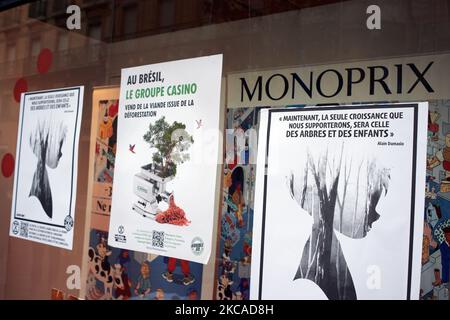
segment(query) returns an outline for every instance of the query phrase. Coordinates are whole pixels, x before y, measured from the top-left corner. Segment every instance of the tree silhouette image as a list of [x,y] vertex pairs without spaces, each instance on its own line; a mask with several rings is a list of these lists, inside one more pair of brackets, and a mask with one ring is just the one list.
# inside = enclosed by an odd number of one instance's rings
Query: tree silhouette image
[[343,143],[337,159],[331,159],[328,150],[316,160],[308,151],[302,174],[298,175],[291,173],[287,180],[290,195],[313,219],[311,234],[303,249],[299,266],[293,280],[302,279],[307,279],[316,283],[331,300],[357,299],[354,283],[339,242],[335,233],[337,231],[344,235],[354,239],[364,238],[371,229],[374,222],[378,220],[380,216],[376,208],[381,196],[387,194],[390,177],[389,169],[377,167],[376,159],[361,160],[356,169],[352,168],[352,160],[343,160],[344,146]]
[[30,135],[29,143],[32,150],[38,161],[34,175],[29,196],[33,196],[37,197],[41,204],[44,211],[51,219],[53,215],[53,208],[52,193],[49,179],[47,171],[47,166],[52,169],[55,169],[58,165],[62,154],[61,150],[67,134],[67,128],[63,123],[53,124],[51,120],[48,121],[38,122],[37,126]]

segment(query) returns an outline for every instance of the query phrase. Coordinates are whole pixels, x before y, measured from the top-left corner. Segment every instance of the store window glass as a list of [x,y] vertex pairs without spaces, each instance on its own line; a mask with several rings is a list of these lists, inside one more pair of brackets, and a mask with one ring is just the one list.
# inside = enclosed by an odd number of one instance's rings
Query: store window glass
[[[254,284],[255,248],[255,225],[258,227],[257,160],[261,127],[269,126],[264,119],[270,110],[297,110],[308,107],[333,109],[344,105],[356,108],[361,106],[427,103],[425,154],[421,171],[425,175],[420,226],[413,226],[415,236],[420,237],[420,255],[415,250],[411,264],[420,283],[409,296],[427,300],[449,300],[449,270],[450,184],[450,3],[446,0],[313,0],[307,1],[249,0],[38,0],[0,4],[0,209],[3,228],[0,234],[0,298],[47,299],[51,297],[98,299],[250,299]],[[109,229],[114,188],[119,152],[133,158],[148,152],[145,165],[129,162],[130,191],[130,221],[147,213],[146,206],[162,203],[172,216],[179,229],[185,228],[191,213],[183,209],[184,196],[169,197],[165,192],[180,180],[177,176],[195,156],[185,154],[199,147],[199,140],[189,138],[206,127],[205,119],[162,119],[155,128],[148,126],[123,148],[119,148],[121,137],[119,115],[134,92],[123,91],[124,83],[142,82],[166,85],[154,66],[164,62],[222,55],[219,98],[220,134],[223,144],[223,159],[218,162],[214,195],[197,203],[214,202],[211,244],[193,238],[186,242],[196,250],[210,250],[210,259],[205,263],[111,245],[108,239],[124,239],[128,228]],[[35,232],[24,220],[14,225],[10,215],[14,207],[16,162],[19,149],[17,133],[21,127],[21,110],[26,93],[44,92],[62,89],[59,105],[71,104],[83,107],[79,118],[67,115],[79,135],[79,141],[69,139],[62,125],[53,131],[54,142],[47,155],[37,141],[38,131],[28,134],[25,142],[30,178],[23,190],[39,193],[33,180],[36,167],[47,173],[56,209],[56,194],[75,185],[73,210],[76,216],[65,214],[58,225],[53,220],[53,208],[44,196],[34,197],[32,205],[43,210],[41,218],[46,224],[73,227],[73,244],[50,246],[16,238]],[[382,225],[388,233],[389,227],[382,218],[365,229],[355,227],[358,218],[341,209],[334,222],[338,240],[334,239],[338,284],[354,284],[349,297],[357,296],[367,282],[366,273],[374,274],[378,271],[370,262],[350,277],[358,262],[347,250],[353,246],[364,249],[364,244],[374,240]],[[305,255],[292,257],[292,270],[283,269],[288,262],[275,258],[270,261],[279,275],[298,279],[319,270],[312,266],[315,235],[304,234],[297,250]],[[300,192],[283,177],[284,194],[280,194],[280,219],[305,222],[313,215],[297,216],[292,213],[303,210]],[[407,272],[395,277],[401,268],[387,262],[409,258],[404,248],[383,260],[382,273],[391,275],[384,283],[401,281],[401,286],[410,287]],[[62,152],[70,143],[77,146],[77,174],[69,184],[68,178],[54,183],[57,170],[72,169]],[[177,145],[176,162],[151,137],[167,137],[167,132],[178,129],[184,145]],[[384,196],[392,196],[386,181],[402,190],[411,190],[410,182],[396,181],[381,172]],[[91,257],[102,259],[105,270],[116,276],[112,285],[96,273]],[[68,286],[66,270],[80,267],[80,285]],[[136,67],[148,68],[141,76],[124,80],[124,70]],[[208,179],[195,177],[188,184],[193,197]],[[155,200],[135,195],[146,186],[159,197]],[[310,288],[315,297],[329,298],[319,284]],[[26,275],[38,275],[32,291]],[[333,298],[349,298],[340,286]],[[386,250],[399,248],[401,241],[392,240]],[[155,243],[162,245],[163,233],[154,233]],[[43,155],[52,159],[44,170]],[[192,72],[192,77],[202,75],[200,67]],[[179,79],[190,79],[185,72],[180,72]],[[42,178],[40,187],[47,186],[47,178]],[[137,94],[157,95],[156,90]],[[51,131],[43,122],[36,126]],[[368,181],[370,166],[361,165],[367,172]],[[352,212],[361,206],[358,198]],[[357,192],[348,192],[345,197],[353,197]],[[350,179],[349,190],[357,185]],[[399,202],[399,211],[408,205]],[[311,266],[298,266],[301,260]],[[346,226],[347,217],[354,225]],[[175,87],[173,95],[182,94]],[[379,297],[369,289],[372,298]],[[287,156],[293,151],[286,147]]]
[[137,30],[138,21],[138,17],[137,12],[138,14],[137,6],[128,6],[123,9],[123,34],[126,35],[130,35],[136,32]]
[[39,0],[41,1],[32,2],[29,7],[29,17],[38,19],[43,18],[44,18],[47,12],[47,6],[48,2],[45,0]]
[[31,40],[30,47],[30,55],[33,57],[37,57],[41,49],[41,42],[40,38],[34,38]]
[[92,43],[97,43],[101,40],[102,32],[102,27],[100,23],[96,23],[89,25],[88,37],[91,39]]
[[53,0],[53,7],[52,5],[53,12],[58,13],[65,11],[68,5],[68,1],[66,0]]
[[175,9],[176,1],[172,0],[163,0],[159,2],[160,9],[159,20],[159,24],[161,27],[165,27],[169,26],[173,24],[175,19]]
[[15,44],[11,44],[7,46],[6,62],[7,61],[13,61],[15,59],[16,55],[16,48]]
[[67,34],[60,34],[58,38],[58,51],[66,51],[69,47],[69,38]]

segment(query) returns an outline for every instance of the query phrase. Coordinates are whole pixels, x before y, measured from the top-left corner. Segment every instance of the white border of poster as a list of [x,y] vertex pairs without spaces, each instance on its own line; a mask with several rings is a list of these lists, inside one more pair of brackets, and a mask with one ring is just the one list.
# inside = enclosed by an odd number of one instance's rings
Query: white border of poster
[[[426,136],[428,103],[365,105],[261,110],[261,115],[256,183],[251,276],[251,299],[419,299],[426,162]],[[365,116],[386,114],[402,114],[402,119],[389,118],[382,120],[364,120],[357,123],[370,123],[370,127],[358,128],[351,115]],[[318,250],[326,240],[331,240],[324,250]],[[346,121],[351,130],[329,128],[343,128]],[[354,137],[358,129],[362,137]],[[381,126],[373,129],[372,124]],[[317,124],[328,123],[325,127]]]
[[23,93],[21,97],[15,168],[10,227],[10,236],[21,238],[70,250],[72,250],[77,188],[78,150],[82,115],[84,86],[47,90]]
[[206,264],[210,258],[215,210],[217,167],[220,156],[219,144],[220,134],[219,127],[222,69],[222,54],[155,64],[122,69],[117,134],[117,151],[115,164],[108,244],[115,247],[171,257]]

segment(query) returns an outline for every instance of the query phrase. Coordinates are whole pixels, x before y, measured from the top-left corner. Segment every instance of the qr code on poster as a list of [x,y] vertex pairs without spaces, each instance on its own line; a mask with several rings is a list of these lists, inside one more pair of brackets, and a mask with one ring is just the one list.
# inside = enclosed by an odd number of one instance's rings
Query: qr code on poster
[[20,236],[24,237],[28,237],[28,223],[22,222],[21,221],[20,228]]
[[164,232],[162,231],[153,231],[152,234],[152,246],[155,247],[163,248],[164,246]]

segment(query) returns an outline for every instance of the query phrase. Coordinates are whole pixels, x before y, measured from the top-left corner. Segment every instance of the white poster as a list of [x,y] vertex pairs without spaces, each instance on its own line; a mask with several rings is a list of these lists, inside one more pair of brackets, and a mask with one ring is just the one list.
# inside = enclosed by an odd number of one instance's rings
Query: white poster
[[83,96],[84,86],[43,91],[22,93],[21,100],[15,168],[14,187],[12,205],[10,231],[11,236],[17,237],[71,250],[72,246],[75,213],[77,178],[78,146],[83,103]]
[[251,276],[251,299],[419,299],[426,162],[427,103],[317,108],[261,110],[255,206],[253,248]]
[[211,56],[122,69],[117,139],[117,150],[115,164],[109,237],[108,241],[111,246],[161,255],[206,264],[211,252],[217,168],[219,157],[219,123],[222,55]]

